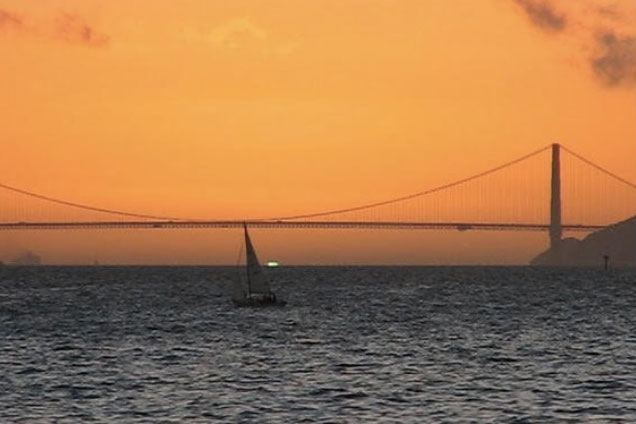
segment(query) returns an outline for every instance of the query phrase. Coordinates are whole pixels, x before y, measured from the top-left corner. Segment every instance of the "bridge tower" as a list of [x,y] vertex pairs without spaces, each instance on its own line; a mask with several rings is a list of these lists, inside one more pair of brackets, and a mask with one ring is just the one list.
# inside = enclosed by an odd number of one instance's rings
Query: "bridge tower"
[[562,223],[561,200],[561,183],[560,150],[560,146],[557,142],[552,145],[552,160],[551,183],[551,198],[550,221],[550,227],[549,231],[550,239],[550,247],[553,249],[557,249],[562,238]]

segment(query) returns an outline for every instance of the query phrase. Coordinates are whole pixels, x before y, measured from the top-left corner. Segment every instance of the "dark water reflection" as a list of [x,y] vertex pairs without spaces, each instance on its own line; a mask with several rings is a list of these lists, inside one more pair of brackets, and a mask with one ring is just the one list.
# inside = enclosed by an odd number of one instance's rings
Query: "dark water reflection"
[[165,422],[344,423],[373,422],[636,423],[636,270],[612,270],[505,268],[282,268],[270,271],[280,291],[289,298],[289,306],[279,309],[235,309],[229,302],[225,286],[236,271],[230,268],[110,267],[4,268],[0,271],[0,422]]

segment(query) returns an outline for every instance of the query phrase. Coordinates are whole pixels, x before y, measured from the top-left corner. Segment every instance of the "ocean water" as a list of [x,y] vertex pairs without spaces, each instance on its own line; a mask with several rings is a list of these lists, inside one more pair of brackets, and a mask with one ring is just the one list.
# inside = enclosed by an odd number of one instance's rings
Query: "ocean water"
[[636,423],[636,269],[617,270],[507,267],[285,267],[267,270],[278,292],[290,302],[285,308],[235,309],[228,300],[228,284],[238,271],[233,268],[201,267],[0,267],[0,422],[36,423],[119,422],[211,423]]

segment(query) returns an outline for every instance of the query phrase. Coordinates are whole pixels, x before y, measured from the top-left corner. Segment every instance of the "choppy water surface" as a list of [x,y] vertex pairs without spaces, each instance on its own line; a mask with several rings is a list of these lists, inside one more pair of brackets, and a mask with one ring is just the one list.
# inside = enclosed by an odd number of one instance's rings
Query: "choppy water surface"
[[227,285],[236,270],[228,268],[65,267],[15,268],[0,268],[0,422],[182,422],[327,423],[384,422],[635,423],[636,415],[636,270],[612,270],[504,268],[284,268],[269,270],[279,291],[288,297],[289,305],[279,309],[235,309],[227,299]]

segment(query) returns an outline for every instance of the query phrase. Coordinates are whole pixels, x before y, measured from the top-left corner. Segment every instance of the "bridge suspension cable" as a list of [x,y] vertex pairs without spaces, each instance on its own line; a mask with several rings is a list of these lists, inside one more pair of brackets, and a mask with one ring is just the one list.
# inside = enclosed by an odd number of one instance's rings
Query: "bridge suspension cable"
[[468,177],[423,191],[383,201],[365,204],[348,208],[325,211],[314,213],[295,215],[291,216],[277,217],[265,219],[274,221],[278,220],[282,221],[287,220],[304,219],[322,217],[338,214],[365,210],[396,203],[428,195],[466,183],[491,174],[519,163],[537,155],[551,148],[552,144],[496,167],[481,172]]
[[144,214],[128,212],[92,206],[84,204],[67,201],[39,194],[31,192],[18,188],[1,183],[0,184],[0,188],[2,188],[17,193],[30,197],[35,198],[49,202],[72,207],[89,211],[105,213],[122,216],[129,217],[150,219],[159,220],[185,220],[182,218],[178,218],[161,216]]
[[561,148],[567,152],[581,161],[603,173],[624,184],[632,188],[636,189],[636,184],[633,183],[613,173],[605,168],[600,166],[562,145],[561,144]]
[[[290,222],[307,219],[318,218],[353,212],[373,210],[377,212],[379,207],[397,204],[404,205],[402,202],[440,192],[459,186],[468,187],[465,184],[505,169],[538,155],[553,147],[548,145],[535,151],[503,164],[455,181],[422,191],[386,200],[345,208],[294,215],[248,220],[252,222],[268,222],[283,221]],[[83,210],[114,215],[122,217],[152,220],[183,222],[203,221],[180,217],[173,217],[139,213],[101,207],[59,199],[25,190],[6,184],[0,183],[0,189],[2,189],[47,202]],[[580,161],[632,189],[636,189],[636,184],[629,181],[594,163],[564,146],[560,146],[568,153]],[[419,217],[417,221],[427,221]],[[368,221],[368,218],[360,218]]]

